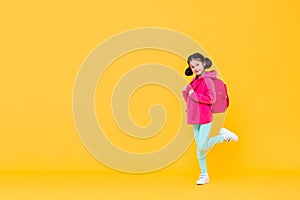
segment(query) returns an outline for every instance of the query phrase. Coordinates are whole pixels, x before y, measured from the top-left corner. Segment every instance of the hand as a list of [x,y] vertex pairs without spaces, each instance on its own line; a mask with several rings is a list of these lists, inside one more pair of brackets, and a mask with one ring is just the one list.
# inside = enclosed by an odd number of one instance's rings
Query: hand
[[192,88],[189,92],[189,95],[191,95],[194,91]]

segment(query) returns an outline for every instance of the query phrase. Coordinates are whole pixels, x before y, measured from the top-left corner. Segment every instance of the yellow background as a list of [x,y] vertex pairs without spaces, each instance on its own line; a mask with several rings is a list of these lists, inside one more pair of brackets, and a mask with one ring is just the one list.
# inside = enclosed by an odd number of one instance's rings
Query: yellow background
[[[218,68],[228,86],[231,103],[226,118],[225,126],[239,134],[240,139],[239,143],[222,144],[216,147],[208,158],[208,166],[216,181],[221,177],[244,176],[255,174],[271,177],[281,174],[278,178],[267,179],[266,184],[273,183],[284,178],[286,174],[300,174],[299,143],[300,139],[299,128],[300,97],[299,92],[300,81],[299,76],[300,15],[298,1],[261,0],[243,1],[173,1],[158,0],[144,1],[87,1],[79,3],[75,1],[14,1],[1,3],[0,13],[1,21],[1,59],[0,88],[1,94],[0,159],[1,185],[8,185],[3,195],[8,199],[15,186],[21,190],[19,194],[30,195],[22,187],[27,184],[27,178],[33,180],[36,187],[40,180],[32,178],[39,174],[46,174],[95,173],[99,179],[94,179],[90,184],[107,177],[110,181],[103,195],[109,196],[114,193],[113,184],[110,175],[125,185],[134,181],[140,181],[139,177],[144,177],[142,183],[147,184],[147,177],[151,175],[156,178],[150,180],[154,185],[158,182],[169,184],[165,179],[179,182],[187,179],[173,178],[180,174],[184,177],[192,177],[185,182],[194,184],[199,172],[194,145],[175,163],[161,171],[139,176],[119,173],[106,167],[97,161],[89,154],[81,143],[74,125],[72,111],[72,93],[75,79],[82,62],[94,48],[109,37],[124,31],[144,27],[161,27],[175,30],[192,38],[205,48]],[[175,66],[178,71],[183,70],[186,62],[166,53],[162,54],[158,51],[140,51],[116,61],[134,65],[154,61]],[[151,102],[141,103],[143,95],[142,91],[133,97],[142,109],[137,112],[131,107],[132,117],[141,124],[150,122],[145,114]],[[78,188],[69,186],[69,194],[85,200],[85,195],[75,195],[81,188],[77,184]],[[49,179],[50,188],[62,179],[58,174]],[[39,194],[44,200],[43,193],[50,195],[45,184]],[[155,95],[156,88],[148,88],[150,95]],[[225,181],[216,183],[215,187],[224,185],[229,185]],[[293,185],[283,190],[290,195],[291,188],[297,186]],[[177,197],[187,197],[192,193],[178,195],[169,193]],[[148,144],[143,151],[157,148]],[[161,138],[161,143],[154,143],[158,146],[166,142],[166,138]],[[25,178],[18,179],[18,174],[27,174]],[[126,195],[134,194],[135,189],[130,189]],[[177,106],[173,98],[169,107]],[[125,142],[118,140],[119,145],[127,146]],[[98,116],[101,105],[96,104]],[[169,104],[164,97],[162,104]],[[170,194],[165,194],[160,197],[167,198]],[[143,191],[143,186],[139,185],[139,191]],[[170,121],[177,123],[176,117]],[[217,191],[210,188],[206,192]],[[136,195],[145,195],[138,191]],[[80,180],[89,179],[84,176]],[[90,189],[83,187],[86,191]]]

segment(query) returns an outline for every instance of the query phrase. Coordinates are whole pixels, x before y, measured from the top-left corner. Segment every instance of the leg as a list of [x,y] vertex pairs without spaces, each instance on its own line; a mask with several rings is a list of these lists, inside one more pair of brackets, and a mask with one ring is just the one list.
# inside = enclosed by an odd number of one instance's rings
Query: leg
[[198,149],[199,147],[200,151],[205,151],[211,147],[218,143],[222,143],[224,140],[222,136],[222,135],[215,136],[210,138],[208,138],[211,129],[212,123],[213,122],[205,124],[199,125],[194,125],[194,136],[196,141],[197,147]]
[[200,145],[202,146],[198,147],[200,148],[204,151],[219,143],[225,142],[224,141],[224,140],[222,136],[223,135],[218,135],[210,138],[206,138],[206,141],[201,145],[201,142]]
[[221,143],[225,141],[230,138],[230,140],[232,139],[237,141],[238,140],[237,136],[233,133],[223,128],[218,136],[213,136],[215,137],[208,138],[211,128],[212,123],[207,123],[209,124],[205,124],[199,125],[201,124],[195,125],[193,127],[194,133],[194,137],[196,142],[197,148],[197,155],[200,167],[201,174],[200,174],[199,178],[195,184],[200,185],[205,184],[209,182],[209,177],[207,172],[206,161],[206,150],[218,143]]
[[197,155],[200,167],[201,173],[203,174],[207,173],[206,160],[204,145],[205,147],[208,139],[208,137],[212,123],[207,123],[209,124],[198,125],[194,125],[193,128],[194,132],[194,136],[197,148]]
[[218,143],[222,143],[224,140],[222,136],[220,135],[209,138],[208,137],[211,129],[212,123],[213,122],[205,124],[199,125],[201,124],[193,126],[194,133],[194,137],[196,142],[197,148],[197,155],[200,166],[201,172],[203,173],[207,173],[206,162],[206,150]]
[[198,185],[207,184],[209,181],[209,177],[207,172],[206,161],[206,157],[205,150],[201,147],[200,149],[200,145],[203,146],[205,146],[204,145],[208,139],[209,131],[210,133],[211,123],[203,125],[194,125],[193,130],[194,128],[194,135],[197,147],[197,154],[200,167],[201,174],[200,174],[199,178],[196,183]]

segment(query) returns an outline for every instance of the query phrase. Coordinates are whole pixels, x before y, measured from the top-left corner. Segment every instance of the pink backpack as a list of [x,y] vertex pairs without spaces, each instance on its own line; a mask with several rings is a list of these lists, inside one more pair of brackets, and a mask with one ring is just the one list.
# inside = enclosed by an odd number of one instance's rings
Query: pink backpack
[[212,113],[222,113],[226,111],[229,105],[229,96],[228,96],[226,84],[221,80],[217,78],[213,78],[215,79],[212,79],[214,83],[215,87],[216,95],[216,101],[212,106]]

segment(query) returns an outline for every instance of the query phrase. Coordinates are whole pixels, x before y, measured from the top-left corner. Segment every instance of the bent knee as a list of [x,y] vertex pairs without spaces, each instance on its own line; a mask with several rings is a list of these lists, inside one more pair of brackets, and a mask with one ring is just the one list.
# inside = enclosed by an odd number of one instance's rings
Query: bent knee
[[205,152],[207,149],[205,145],[201,145],[203,146],[197,146],[198,150],[201,152]]

